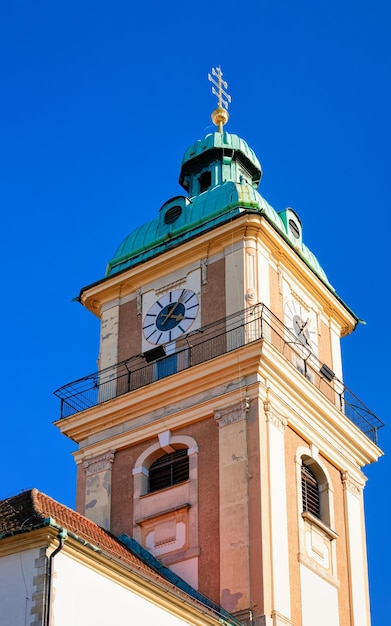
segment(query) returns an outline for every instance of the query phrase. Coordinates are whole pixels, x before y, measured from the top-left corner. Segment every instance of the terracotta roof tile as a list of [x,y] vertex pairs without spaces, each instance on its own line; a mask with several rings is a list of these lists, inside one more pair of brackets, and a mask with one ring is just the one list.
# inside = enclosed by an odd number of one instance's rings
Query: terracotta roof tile
[[114,536],[104,529],[75,511],[63,505],[36,489],[32,489],[24,492],[0,502],[0,536],[9,533],[15,534],[30,531],[34,528],[44,525],[46,519],[51,518],[57,526],[65,528],[68,532],[73,534],[97,548],[108,556],[121,560],[125,564],[139,571],[143,571],[156,580],[166,580],[127,548]]
[[[49,524],[49,518],[54,525],[65,529],[76,537],[97,549],[108,558],[119,561],[130,570],[136,572],[170,591],[176,595],[198,606],[204,610],[207,608],[212,609],[211,604],[206,598],[202,601],[201,596],[194,591],[194,596],[181,589],[172,581],[162,575],[155,569],[127,547],[112,534],[75,511],[63,505],[36,489],[30,489],[10,498],[0,501],[0,541],[10,535],[28,532],[32,530]],[[216,608],[211,610],[216,613]]]

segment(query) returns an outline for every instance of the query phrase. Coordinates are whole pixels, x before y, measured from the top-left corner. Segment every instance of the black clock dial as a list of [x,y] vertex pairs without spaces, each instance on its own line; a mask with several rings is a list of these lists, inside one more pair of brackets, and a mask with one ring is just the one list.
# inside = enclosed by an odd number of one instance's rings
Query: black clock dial
[[159,313],[156,319],[156,326],[158,330],[165,331],[171,330],[177,326],[181,324],[182,321],[187,319],[186,316],[186,309],[183,303],[178,301],[178,302],[167,304]]

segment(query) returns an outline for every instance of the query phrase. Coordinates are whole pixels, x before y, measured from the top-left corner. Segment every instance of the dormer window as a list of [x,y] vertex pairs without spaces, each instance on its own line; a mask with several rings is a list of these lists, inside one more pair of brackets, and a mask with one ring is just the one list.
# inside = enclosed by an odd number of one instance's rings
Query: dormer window
[[206,191],[210,188],[211,184],[211,172],[209,171],[205,171],[200,175],[198,179],[200,188],[200,193],[202,193]]

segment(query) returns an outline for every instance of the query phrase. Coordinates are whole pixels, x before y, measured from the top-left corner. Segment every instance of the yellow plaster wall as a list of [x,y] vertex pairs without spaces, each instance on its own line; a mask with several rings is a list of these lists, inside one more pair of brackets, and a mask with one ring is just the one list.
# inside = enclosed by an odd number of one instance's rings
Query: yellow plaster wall
[[271,265],[269,270],[270,276],[269,275],[270,282],[270,309],[280,320],[284,321],[283,303],[282,292],[281,294],[278,272]]
[[330,331],[330,330],[327,324],[321,319],[320,326],[320,333],[318,339],[319,360],[323,363],[326,363],[332,370],[333,368]]

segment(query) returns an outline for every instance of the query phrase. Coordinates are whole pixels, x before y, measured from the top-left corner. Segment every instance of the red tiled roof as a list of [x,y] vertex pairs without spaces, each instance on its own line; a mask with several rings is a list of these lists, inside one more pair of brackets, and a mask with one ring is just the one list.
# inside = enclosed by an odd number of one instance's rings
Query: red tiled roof
[[[218,607],[212,607],[213,603],[184,583],[188,591],[160,573],[141,558],[112,534],[75,511],[63,505],[36,489],[30,489],[10,498],[0,501],[0,541],[8,536],[23,533],[30,532],[35,529],[49,525],[65,529],[69,534],[85,543],[90,544],[95,553],[96,549],[109,559],[121,562],[126,569],[135,572],[186,602],[190,602],[204,612],[211,610],[216,618],[223,616]],[[239,624],[234,618],[225,614],[224,623]]]
[[52,517],[52,523],[65,529],[82,540],[92,545],[110,558],[118,560],[131,569],[147,576],[152,580],[167,585],[169,584],[165,578],[159,575],[156,571],[128,549],[114,536],[104,529],[73,510],[63,505],[36,489],[31,489],[0,502],[0,539],[6,535],[27,532],[45,525],[45,520]]

